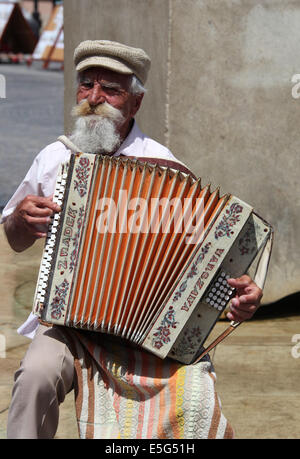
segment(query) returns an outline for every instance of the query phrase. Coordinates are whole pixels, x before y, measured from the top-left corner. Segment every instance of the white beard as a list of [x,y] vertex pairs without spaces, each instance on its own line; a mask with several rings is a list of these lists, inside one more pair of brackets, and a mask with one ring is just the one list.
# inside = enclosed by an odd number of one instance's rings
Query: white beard
[[79,150],[86,153],[111,154],[117,150],[121,143],[121,139],[119,134],[117,131],[117,125],[123,118],[121,112],[108,104],[104,103],[103,106],[103,114],[90,114],[82,116],[77,115],[75,106],[72,112],[76,119],[74,128],[70,138]]

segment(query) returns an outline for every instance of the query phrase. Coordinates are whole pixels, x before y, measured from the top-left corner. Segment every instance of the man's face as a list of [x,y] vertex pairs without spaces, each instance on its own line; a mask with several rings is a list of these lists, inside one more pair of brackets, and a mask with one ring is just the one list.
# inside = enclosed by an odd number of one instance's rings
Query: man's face
[[129,91],[131,79],[129,75],[120,74],[104,68],[91,68],[84,71],[80,74],[80,80],[77,92],[77,103],[79,104],[81,101],[86,100],[92,108],[97,106],[106,102],[121,112],[124,118],[121,125],[117,127],[122,138],[126,137],[129,131],[131,119],[134,117],[140,106],[142,99],[142,95],[132,95]]

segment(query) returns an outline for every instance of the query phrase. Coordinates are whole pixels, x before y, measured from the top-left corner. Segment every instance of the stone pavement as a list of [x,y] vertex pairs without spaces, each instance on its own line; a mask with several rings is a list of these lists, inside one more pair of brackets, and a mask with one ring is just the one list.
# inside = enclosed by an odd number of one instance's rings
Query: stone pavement
[[[217,389],[222,402],[224,414],[235,428],[236,438],[257,439],[295,439],[300,437],[300,391],[299,387],[300,371],[300,359],[292,357],[292,337],[298,333],[300,338],[300,316],[295,314],[285,316],[281,314],[264,312],[257,319],[242,325],[223,343],[216,350],[213,359],[218,378]],[[0,333],[6,339],[6,358],[0,358],[0,439],[6,438],[6,423],[14,373],[28,346],[29,340],[16,334],[16,330],[30,312],[43,244],[40,240],[35,246],[20,254],[12,253],[0,227],[0,274],[2,279],[0,296],[1,300]],[[73,399],[73,394],[69,394],[61,408],[60,423],[56,438],[78,438]],[[227,322],[221,321],[217,324],[218,331],[226,326]],[[300,347],[294,349],[295,356],[300,355]],[[260,311],[266,311],[270,306],[264,306]]]

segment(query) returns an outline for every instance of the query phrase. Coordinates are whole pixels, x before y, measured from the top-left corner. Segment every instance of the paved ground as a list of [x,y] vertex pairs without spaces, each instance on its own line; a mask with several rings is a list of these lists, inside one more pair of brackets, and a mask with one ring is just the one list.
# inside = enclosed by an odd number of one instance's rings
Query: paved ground
[[[293,337],[300,338],[299,294],[285,302],[270,306],[264,306],[254,320],[241,326],[225,343],[220,345],[214,355],[214,365],[218,376],[217,389],[223,405],[224,413],[234,426],[237,438],[259,439],[276,438],[300,439],[300,357],[300,346],[292,342]],[[9,198],[16,184],[24,174],[36,151],[55,138],[62,132],[62,103],[63,85],[62,74],[57,72],[46,72],[35,68],[0,66],[0,73],[7,75],[8,100],[0,100],[1,120],[0,130],[1,140],[0,154],[2,165],[0,175],[0,195],[3,201]],[[1,284],[0,345],[5,343],[5,349],[0,347],[0,439],[6,438],[6,422],[14,374],[30,341],[16,334],[16,330],[30,312],[42,247],[41,241],[24,253],[16,254],[11,251],[0,227],[0,270]],[[77,438],[77,430],[74,414],[73,395],[70,394],[61,409],[61,415],[57,438]],[[218,331],[226,326],[224,321],[217,325]]]
[[48,144],[55,141],[57,137],[63,133],[63,102],[64,92],[63,73],[52,66],[50,70],[41,70],[41,63],[36,62],[31,68],[24,65],[0,64],[0,75],[4,75],[6,82],[6,99],[0,99],[0,158],[1,162],[0,173],[0,207],[4,206],[26,173],[37,153]]

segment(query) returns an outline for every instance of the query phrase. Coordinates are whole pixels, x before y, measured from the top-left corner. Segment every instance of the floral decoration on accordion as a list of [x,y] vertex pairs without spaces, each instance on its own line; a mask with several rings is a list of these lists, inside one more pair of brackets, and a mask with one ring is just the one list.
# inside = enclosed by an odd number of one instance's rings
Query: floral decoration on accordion
[[257,249],[257,240],[263,239],[264,237],[262,226],[257,224],[258,223],[251,219],[248,223],[245,231],[240,238],[238,242],[238,248],[241,255],[250,255],[254,253]]
[[237,203],[233,203],[228,210],[227,208],[225,214],[223,217],[221,221],[215,230],[215,239],[218,239],[222,237],[226,236],[229,238],[231,237],[233,233],[232,228],[236,223],[240,221],[240,216],[239,214],[243,211],[243,207],[239,204]]
[[175,326],[179,323],[175,321],[175,311],[173,307],[174,306],[170,306],[161,323],[156,332],[154,333],[152,341],[152,346],[157,349],[160,349],[163,345],[168,343],[170,341],[171,329],[177,327]]
[[[201,248],[200,253],[192,265],[187,275],[187,279],[191,279],[198,274],[198,269],[197,265],[200,264],[204,260],[205,256],[208,252],[211,245],[211,243],[210,242],[205,245],[205,246]],[[178,301],[184,291],[186,290],[187,286],[187,280],[183,282],[182,282],[179,287],[174,296],[173,301]]]
[[69,272],[71,273],[73,270],[75,268],[78,254],[80,235],[83,224],[84,210],[84,206],[81,206],[79,210],[78,216],[76,224],[77,226],[77,230],[73,238],[72,239],[73,245],[73,249],[70,258]]
[[69,282],[65,279],[59,286],[55,286],[55,295],[52,302],[50,306],[51,308],[51,318],[55,320],[59,320],[61,317],[64,310],[65,312],[66,302],[66,297],[68,293],[69,287]]
[[256,241],[253,236],[253,229],[249,228],[238,241],[238,246],[241,256],[254,253],[256,249],[255,243]]
[[89,159],[85,157],[81,157],[79,161],[79,165],[76,167],[75,172],[76,179],[74,181],[74,189],[78,192],[80,197],[84,197],[87,192],[88,176],[89,178],[90,166],[89,168],[90,163]]
[[183,335],[178,343],[177,347],[173,347],[173,351],[179,356],[182,356],[188,354],[192,354],[196,351],[198,350],[199,346],[200,339],[202,338],[202,334],[201,330],[199,326],[195,327],[189,328],[188,327],[186,331],[184,331]]

